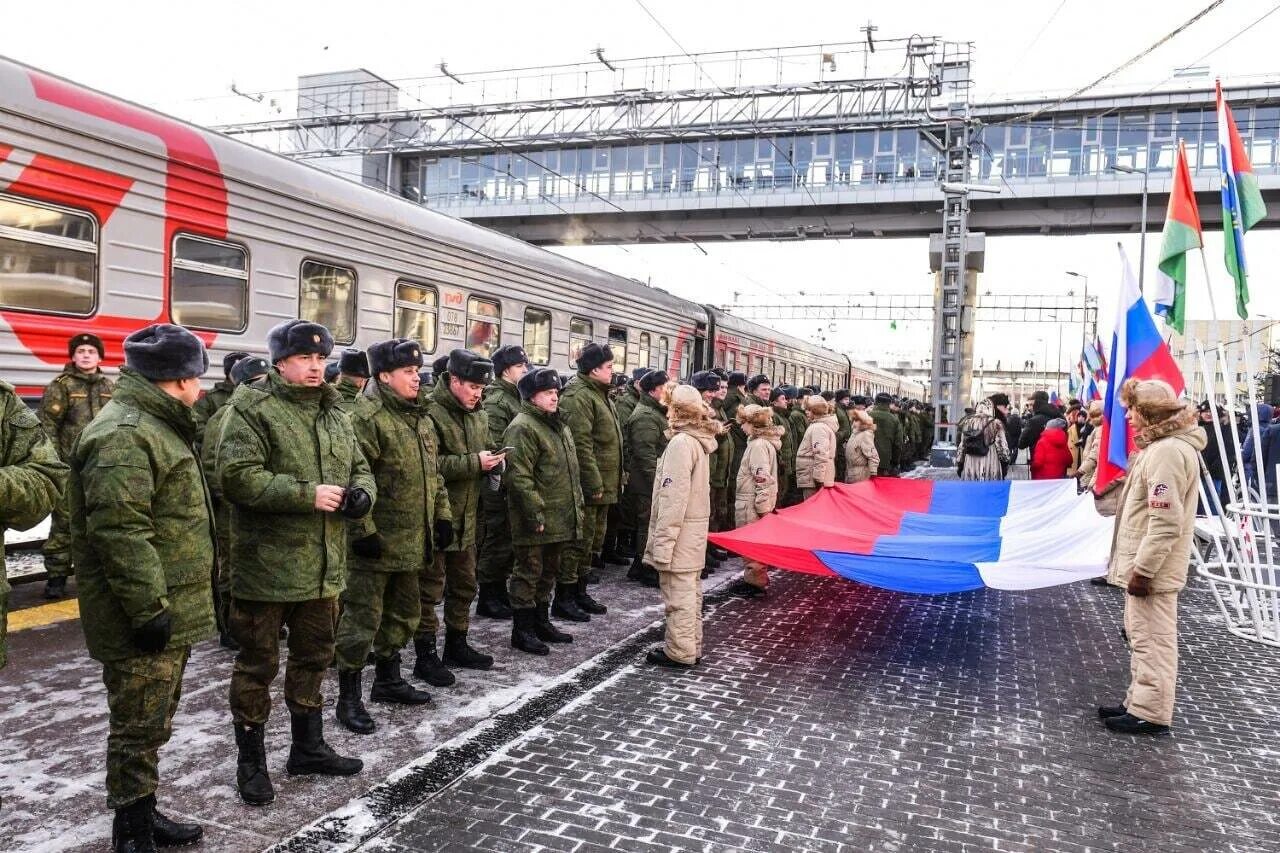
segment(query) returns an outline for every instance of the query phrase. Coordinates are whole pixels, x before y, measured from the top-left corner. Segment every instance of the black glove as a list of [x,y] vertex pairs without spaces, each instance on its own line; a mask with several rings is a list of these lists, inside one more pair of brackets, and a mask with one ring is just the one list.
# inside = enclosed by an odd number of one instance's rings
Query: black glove
[[133,629],[132,634],[133,643],[142,652],[148,654],[155,654],[164,650],[168,643],[172,633],[172,621],[169,611],[165,609],[142,625]]
[[384,552],[384,539],[376,532],[362,538],[351,541],[352,551],[359,557],[370,559],[380,559]]
[[444,550],[450,545],[454,537],[454,529],[451,521],[446,519],[440,519],[435,521],[434,526],[434,545],[436,550]]
[[341,514],[348,519],[355,520],[361,519],[369,513],[372,507],[372,500],[367,491],[361,488],[347,488],[338,509]]

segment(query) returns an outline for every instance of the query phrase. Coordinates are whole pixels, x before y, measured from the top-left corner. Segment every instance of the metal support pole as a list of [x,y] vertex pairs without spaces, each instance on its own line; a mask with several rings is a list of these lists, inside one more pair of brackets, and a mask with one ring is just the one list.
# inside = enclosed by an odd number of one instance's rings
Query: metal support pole
[[1145,251],[1147,227],[1148,203],[1148,188],[1149,168],[1142,170],[1143,181],[1141,206],[1139,276],[1139,291],[1144,293],[1145,259]]

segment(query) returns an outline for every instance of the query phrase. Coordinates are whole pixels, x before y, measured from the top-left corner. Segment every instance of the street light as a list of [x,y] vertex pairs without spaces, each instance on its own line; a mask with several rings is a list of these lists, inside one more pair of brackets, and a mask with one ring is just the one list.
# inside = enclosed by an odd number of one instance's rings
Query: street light
[[1083,280],[1084,298],[1083,302],[1082,323],[1082,354],[1088,343],[1088,293],[1089,275],[1073,271],[1067,270],[1065,274]]
[[1109,168],[1114,171],[1129,174],[1141,174],[1143,178],[1142,189],[1139,274],[1139,289],[1143,292],[1143,287],[1145,267],[1145,239],[1147,228],[1148,190],[1148,180],[1149,174],[1148,170],[1116,163],[1112,163]]

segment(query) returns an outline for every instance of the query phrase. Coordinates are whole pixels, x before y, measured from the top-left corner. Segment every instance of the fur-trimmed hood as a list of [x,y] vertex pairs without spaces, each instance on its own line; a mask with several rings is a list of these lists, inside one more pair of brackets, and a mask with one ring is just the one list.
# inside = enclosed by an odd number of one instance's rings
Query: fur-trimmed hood
[[876,428],[875,422],[865,410],[855,409],[849,411],[850,420],[856,432],[857,431],[869,431],[874,432]]
[[682,432],[689,434],[698,439],[708,454],[714,452],[718,444],[718,436],[728,429],[728,425],[715,419],[712,410],[703,400],[701,394],[690,385],[680,385],[671,391],[671,397],[668,407],[668,418],[669,428],[666,433],[669,439]]
[[1148,422],[1135,437],[1135,443],[1140,448],[1145,448],[1159,440],[1177,435],[1182,437],[1194,446],[1197,451],[1203,450],[1208,444],[1208,433],[1199,427],[1196,408],[1191,404],[1186,402],[1182,409],[1171,414],[1163,420],[1153,423]]

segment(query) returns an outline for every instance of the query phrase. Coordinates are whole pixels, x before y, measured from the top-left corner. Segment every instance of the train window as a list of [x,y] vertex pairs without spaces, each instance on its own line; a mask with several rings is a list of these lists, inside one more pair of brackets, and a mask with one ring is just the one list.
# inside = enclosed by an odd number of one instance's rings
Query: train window
[[680,362],[677,373],[686,375],[693,372],[693,368],[691,355],[692,351],[692,343],[689,339],[685,339],[681,347]]
[[670,346],[669,339],[665,336],[658,337],[658,355],[656,368],[665,371],[670,368]]
[[768,362],[768,375],[772,377],[775,373],[777,368],[776,359],[770,358]]
[[0,196],[0,306],[17,309],[72,314],[91,314],[95,306],[98,248],[97,243],[98,231],[96,222],[90,215]]
[[726,367],[728,362],[727,353],[727,346],[722,345],[717,347],[715,361],[713,366],[720,367]]
[[737,370],[737,360],[738,352],[735,350],[728,350],[727,359],[727,369],[732,372]]
[[170,311],[173,322],[189,327],[225,331],[241,331],[247,325],[248,287],[247,251],[241,246],[208,239],[182,235],[175,238],[171,279]]
[[532,364],[546,365],[550,364],[551,336],[551,313],[545,310],[533,308],[525,308],[524,317],[523,346],[527,356]]
[[417,341],[425,353],[434,353],[437,347],[438,293],[435,288],[404,280],[398,280],[396,284],[394,329],[397,337],[409,338]]
[[571,365],[575,366],[579,355],[583,347],[593,339],[593,325],[591,321],[573,317],[570,320],[569,360]]
[[609,344],[614,356],[614,372],[628,374],[628,351],[628,333],[625,327],[609,326],[608,331]]
[[354,269],[308,260],[301,265],[299,317],[326,326],[330,331],[336,343],[351,344],[355,338],[356,302],[356,286],[357,278]]
[[638,368],[652,368],[653,366],[651,359],[651,335],[645,331],[639,334]]
[[467,304],[468,326],[465,344],[466,348],[486,358],[490,357],[493,351],[500,346],[501,309],[498,302],[477,297],[469,297]]

